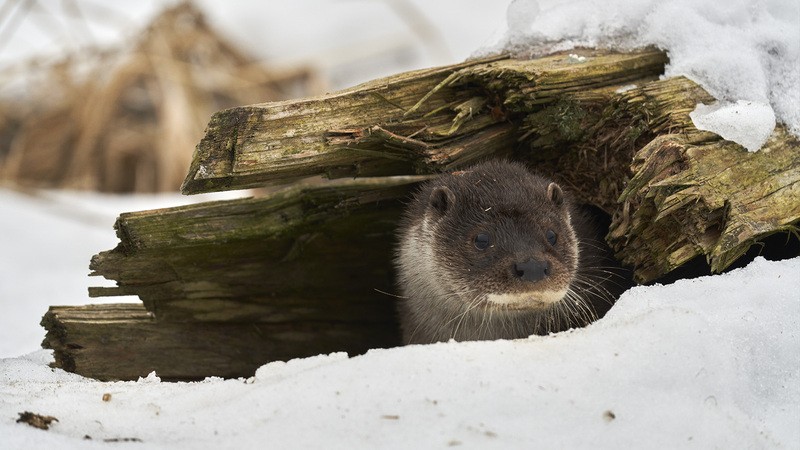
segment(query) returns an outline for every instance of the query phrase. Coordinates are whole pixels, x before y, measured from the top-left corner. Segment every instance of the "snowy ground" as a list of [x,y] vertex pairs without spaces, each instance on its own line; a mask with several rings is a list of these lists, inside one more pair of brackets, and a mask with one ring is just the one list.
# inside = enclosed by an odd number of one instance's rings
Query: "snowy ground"
[[[626,293],[604,319],[585,329],[529,340],[443,344],[372,351],[356,358],[338,354],[265,365],[249,380],[212,379],[195,383],[160,383],[155,375],[138,382],[102,383],[48,367],[50,351],[35,351],[44,334],[37,322],[50,303],[87,303],[86,286],[100,280],[85,278],[89,256],[117,243],[110,227],[118,211],[174,205],[188,200],[177,195],[124,197],[89,194],[42,192],[33,197],[0,189],[0,250],[0,302],[4,311],[0,325],[0,448],[93,448],[115,444],[145,448],[243,448],[269,443],[270,447],[393,448],[463,446],[469,448],[684,447],[707,448],[800,448],[800,258],[781,262],[757,260],[748,267],[723,275],[683,281],[667,286],[637,287]],[[58,418],[46,432],[14,421],[24,410]]]
[[[111,226],[118,211],[174,205],[188,200],[177,195],[124,197],[92,194],[41,192],[33,196],[0,189],[0,275],[0,306],[0,422],[0,448],[93,448],[111,445],[180,449],[257,447],[267,442],[273,448],[399,448],[461,446],[468,448],[638,448],[800,448],[800,258],[781,262],[756,261],[746,268],[724,275],[681,281],[669,286],[637,287],[626,293],[604,319],[585,329],[530,340],[443,344],[372,351],[354,358],[339,354],[265,365],[249,380],[210,379],[199,383],[160,383],[155,376],[138,382],[102,383],[48,367],[51,352],[37,349],[44,333],[37,323],[49,304],[87,303],[86,287],[101,280],[86,278],[89,255],[116,245]],[[58,418],[46,432],[14,421],[25,410]]]
[[[0,360],[0,440],[5,448],[99,448],[122,440],[137,448],[438,448],[457,445],[474,448],[799,448],[800,438],[800,258],[777,263],[758,259],[747,267],[728,274],[678,282],[668,286],[637,287],[627,292],[605,318],[585,329],[526,340],[440,344],[371,351],[358,357],[335,354],[265,365],[249,380],[208,379],[197,383],[161,383],[154,374],[137,382],[99,382],[47,367],[52,356],[46,351]],[[58,418],[46,432],[14,421],[24,410]]]

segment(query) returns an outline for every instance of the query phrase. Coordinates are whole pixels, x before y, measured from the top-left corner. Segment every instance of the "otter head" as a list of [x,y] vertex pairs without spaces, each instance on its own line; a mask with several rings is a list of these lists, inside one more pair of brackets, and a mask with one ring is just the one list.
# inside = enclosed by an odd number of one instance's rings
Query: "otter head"
[[436,258],[440,263],[440,280],[449,294],[443,302],[461,302],[461,307],[524,311],[545,309],[565,298],[578,268],[578,250],[577,239],[570,222],[570,203],[559,185],[532,174],[519,165],[505,164],[499,172],[486,171],[464,172],[447,178],[430,190],[424,221],[432,232]]

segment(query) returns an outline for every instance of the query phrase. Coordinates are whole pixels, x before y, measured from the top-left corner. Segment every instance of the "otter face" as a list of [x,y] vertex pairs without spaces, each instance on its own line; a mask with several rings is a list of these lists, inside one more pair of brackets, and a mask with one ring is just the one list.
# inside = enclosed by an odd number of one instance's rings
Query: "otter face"
[[438,260],[443,261],[441,283],[451,286],[449,290],[457,294],[446,300],[466,302],[468,307],[480,307],[510,311],[543,310],[565,298],[578,268],[578,249],[577,240],[570,222],[569,206],[559,185],[551,182],[532,183],[511,179],[496,179],[468,173],[457,178],[457,186],[438,185],[432,189],[425,221],[433,224]]

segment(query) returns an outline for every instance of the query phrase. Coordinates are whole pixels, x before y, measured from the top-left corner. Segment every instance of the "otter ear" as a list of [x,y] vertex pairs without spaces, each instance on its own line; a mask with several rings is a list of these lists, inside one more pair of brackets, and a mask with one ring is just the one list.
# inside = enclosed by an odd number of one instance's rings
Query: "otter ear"
[[447,186],[437,186],[432,190],[429,201],[429,205],[435,211],[441,215],[444,215],[454,204],[456,199],[454,194]]
[[547,191],[547,198],[557,206],[561,206],[564,202],[564,194],[562,190],[559,185],[552,181],[548,186]]

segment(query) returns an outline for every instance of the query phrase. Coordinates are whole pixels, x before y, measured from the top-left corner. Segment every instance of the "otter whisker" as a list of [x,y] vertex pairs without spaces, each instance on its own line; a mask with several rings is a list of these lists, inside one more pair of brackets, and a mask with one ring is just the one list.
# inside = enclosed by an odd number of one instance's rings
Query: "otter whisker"
[[452,334],[452,338],[456,338],[459,329],[464,319],[467,315],[471,311],[481,303],[481,297],[476,296],[471,302],[468,308],[462,313],[460,318]]
[[399,230],[396,263],[401,294],[398,302],[405,342],[413,343],[435,342],[450,339],[489,339],[526,337],[532,334],[546,334],[588,324],[604,314],[630,282],[628,271],[618,266],[603,236],[559,184],[530,172],[521,165],[505,161],[490,161],[450,174],[443,174],[424,183],[410,199]]

